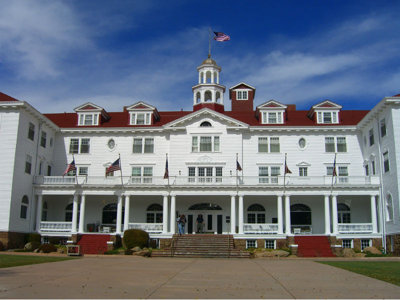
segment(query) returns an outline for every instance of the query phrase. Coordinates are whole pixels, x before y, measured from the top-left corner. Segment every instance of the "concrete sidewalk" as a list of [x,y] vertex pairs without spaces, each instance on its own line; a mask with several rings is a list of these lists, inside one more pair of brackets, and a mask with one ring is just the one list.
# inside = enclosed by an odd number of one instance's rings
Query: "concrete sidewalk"
[[360,275],[305,259],[281,259],[200,259],[178,258],[146,258],[131,256],[87,256],[79,259],[59,262],[0,269],[0,298],[195,298],[361,298],[400,298],[400,287]]

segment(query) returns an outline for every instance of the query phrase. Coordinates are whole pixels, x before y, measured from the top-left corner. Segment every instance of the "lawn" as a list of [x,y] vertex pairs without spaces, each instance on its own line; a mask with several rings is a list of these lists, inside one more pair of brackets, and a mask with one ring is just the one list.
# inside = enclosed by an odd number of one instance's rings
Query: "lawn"
[[381,262],[375,261],[327,261],[325,262],[319,262],[321,263],[344,269],[353,272],[384,281],[400,286],[400,262],[390,261]]
[[5,268],[25,265],[36,264],[51,262],[63,261],[64,260],[74,259],[75,258],[67,257],[56,257],[40,256],[18,255],[5,255],[0,254],[0,268]]

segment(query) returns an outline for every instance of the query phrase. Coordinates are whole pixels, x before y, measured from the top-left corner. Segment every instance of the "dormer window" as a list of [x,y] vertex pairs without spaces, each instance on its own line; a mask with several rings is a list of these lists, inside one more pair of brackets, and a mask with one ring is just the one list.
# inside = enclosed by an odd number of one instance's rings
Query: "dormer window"
[[276,112],[275,112],[266,111],[262,112],[262,123],[265,124],[283,124],[283,113],[282,111]]
[[99,121],[99,113],[79,113],[78,116],[79,116],[79,120],[78,125],[81,126],[94,126],[98,125]]
[[338,122],[338,112],[336,111],[322,111],[324,112],[319,111],[318,113],[317,111],[317,123],[320,124],[337,124]]
[[236,99],[239,100],[248,100],[248,91],[246,90],[238,90],[236,91],[237,95]]
[[131,112],[130,115],[130,125],[151,125],[151,114],[153,113],[147,112]]

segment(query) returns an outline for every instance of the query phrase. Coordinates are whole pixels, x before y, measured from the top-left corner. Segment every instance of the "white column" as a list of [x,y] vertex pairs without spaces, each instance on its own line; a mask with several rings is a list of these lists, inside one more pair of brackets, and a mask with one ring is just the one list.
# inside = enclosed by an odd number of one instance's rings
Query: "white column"
[[278,195],[277,200],[277,209],[278,227],[278,234],[283,234],[283,218],[282,195]]
[[215,83],[214,79],[215,80],[214,76],[214,72],[211,72],[211,83],[215,84],[213,83]]
[[289,235],[290,233],[291,235],[291,225],[290,208],[290,197],[291,196],[287,195],[285,197],[285,234]]
[[81,195],[80,211],[79,226],[79,233],[84,233],[84,226],[85,218],[84,220],[85,212],[85,205],[86,199],[85,195]]
[[71,228],[72,233],[76,233],[77,232],[78,214],[78,195],[76,194],[74,194],[73,201],[72,222],[72,230]]
[[176,219],[175,215],[176,207],[176,196],[171,196],[171,206],[170,223],[170,230],[171,234],[175,234],[175,229]]
[[244,208],[244,203],[243,196],[239,196],[238,211],[238,227],[239,234],[243,234],[244,216],[244,211],[243,206]]
[[130,197],[129,195],[125,195],[125,203],[124,220],[124,231],[129,229],[129,224],[130,206]]
[[231,195],[231,210],[230,219],[231,231],[230,229],[231,234],[235,234],[236,232],[236,200],[236,196],[235,195]]
[[119,234],[121,233],[122,213],[122,195],[118,195],[117,206],[117,212],[116,229],[116,233]]
[[337,197],[338,196],[334,195],[332,197],[332,234],[336,235],[338,232],[338,226],[337,219],[338,221],[337,206]]
[[377,233],[378,232],[377,227],[377,220],[376,203],[376,197],[375,195],[371,195],[371,221],[372,223],[373,233]]
[[330,235],[331,234],[330,227],[330,216],[329,199],[329,195],[325,195],[324,197],[324,201],[325,217],[325,233],[326,235]]
[[168,197],[169,196],[165,195],[163,197],[163,233],[167,233],[168,231]]
[[40,225],[42,218],[43,201],[43,197],[42,195],[38,195],[37,202],[37,207],[36,224],[36,231],[40,233]]

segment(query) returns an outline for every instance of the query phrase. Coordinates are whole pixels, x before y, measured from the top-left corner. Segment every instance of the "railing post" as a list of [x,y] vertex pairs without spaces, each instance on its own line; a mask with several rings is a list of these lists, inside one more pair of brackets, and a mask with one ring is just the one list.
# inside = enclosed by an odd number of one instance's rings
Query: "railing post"
[[244,208],[243,210],[244,202],[243,195],[240,195],[239,198],[239,204],[238,211],[239,209],[238,215],[239,213],[238,228],[239,226],[238,231],[239,234],[243,234],[244,216]]
[[80,211],[79,226],[79,233],[84,233],[84,227],[85,217],[84,219],[85,213],[85,195],[81,195]]
[[36,224],[36,230],[39,234],[40,232],[40,225],[42,218],[42,213],[43,201],[43,197],[42,195],[38,195],[37,202],[37,207]]
[[71,231],[72,233],[76,233],[77,231],[77,227],[78,205],[78,195],[76,194],[74,194],[73,199],[73,203],[72,220],[72,224]]
[[175,230],[176,218],[175,214],[176,208],[176,197],[177,196],[173,195],[171,197],[171,206],[170,223],[170,230],[171,234],[175,234]]
[[285,197],[285,234],[289,235],[290,233],[291,235],[291,225],[290,208],[290,197],[291,196],[287,195]]
[[337,197],[336,195],[332,195],[332,234],[337,235],[338,231],[338,223],[337,205]]
[[231,234],[235,234],[236,232],[236,199],[236,195],[231,195],[231,213],[230,218],[231,226],[230,230]]
[[282,195],[278,195],[277,198],[277,209],[278,227],[278,234],[283,234],[283,208]]
[[124,220],[124,231],[128,230],[129,228],[129,223],[130,205],[130,197],[129,195],[125,195],[125,203]]
[[378,232],[377,227],[377,222],[376,199],[376,195],[371,195],[371,213],[372,231],[373,233],[377,233]]
[[324,200],[325,218],[325,234],[327,235],[331,234],[330,226],[331,227],[330,221],[330,217],[329,200],[329,195],[324,195]]
[[165,235],[168,231],[168,195],[163,195],[163,229],[162,231]]

